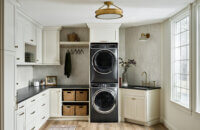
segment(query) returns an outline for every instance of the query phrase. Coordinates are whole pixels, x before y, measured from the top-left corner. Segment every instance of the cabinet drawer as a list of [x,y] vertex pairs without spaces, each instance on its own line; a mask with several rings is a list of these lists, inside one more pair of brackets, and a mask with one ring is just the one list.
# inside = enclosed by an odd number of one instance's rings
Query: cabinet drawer
[[147,91],[140,90],[136,90],[132,89],[133,90],[127,89],[121,89],[123,95],[127,95],[136,96],[147,96]]
[[39,108],[36,107],[30,107],[26,109],[26,122],[30,122],[31,120],[35,120],[35,118],[36,118],[38,113],[37,109]]
[[35,96],[31,98],[26,101],[26,105],[27,107],[31,107],[35,105],[38,101],[38,95]]
[[25,109],[25,102],[20,102],[22,103],[19,103],[17,108],[18,110]]
[[26,125],[26,130],[38,130],[36,124],[35,120],[33,120],[29,121]]

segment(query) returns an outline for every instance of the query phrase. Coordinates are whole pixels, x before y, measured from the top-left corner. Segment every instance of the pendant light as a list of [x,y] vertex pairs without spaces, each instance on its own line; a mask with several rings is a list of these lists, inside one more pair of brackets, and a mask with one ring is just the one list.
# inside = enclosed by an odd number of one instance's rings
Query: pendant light
[[[114,5],[112,1],[105,1],[103,6],[99,8],[99,9],[95,11],[96,15],[95,17],[99,19],[117,19],[123,17],[123,13],[122,9],[115,5]],[[116,8],[110,8],[110,6],[114,6]],[[107,6],[106,8],[102,8],[105,6]]]

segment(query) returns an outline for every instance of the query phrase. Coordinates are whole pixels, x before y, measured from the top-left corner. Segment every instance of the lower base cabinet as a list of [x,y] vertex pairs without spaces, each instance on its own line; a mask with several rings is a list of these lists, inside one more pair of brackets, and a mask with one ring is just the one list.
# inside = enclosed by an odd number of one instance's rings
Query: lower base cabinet
[[155,124],[159,122],[160,115],[158,114],[160,113],[159,110],[159,89],[149,90],[148,91],[144,90],[137,90],[121,89],[121,109],[122,119],[132,122],[144,125],[151,125]]
[[62,97],[61,92],[63,90],[59,89],[52,89],[48,90],[50,91],[50,117],[60,117],[61,115],[61,97],[62,99],[61,95]]
[[49,116],[49,90],[47,90],[23,102],[18,104],[18,109],[16,113],[16,130],[37,130],[48,120]]
[[20,130],[25,130],[25,112],[23,111],[18,111],[16,115],[17,121],[16,119],[17,128],[15,129]]

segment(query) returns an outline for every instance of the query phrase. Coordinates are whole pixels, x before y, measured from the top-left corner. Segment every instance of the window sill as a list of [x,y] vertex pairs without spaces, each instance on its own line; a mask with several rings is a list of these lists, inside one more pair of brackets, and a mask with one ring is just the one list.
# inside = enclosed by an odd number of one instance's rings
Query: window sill
[[180,104],[175,102],[172,100],[170,100],[171,104],[173,104],[173,106],[174,106],[180,110],[190,115],[192,114],[191,108],[189,108],[185,107]]

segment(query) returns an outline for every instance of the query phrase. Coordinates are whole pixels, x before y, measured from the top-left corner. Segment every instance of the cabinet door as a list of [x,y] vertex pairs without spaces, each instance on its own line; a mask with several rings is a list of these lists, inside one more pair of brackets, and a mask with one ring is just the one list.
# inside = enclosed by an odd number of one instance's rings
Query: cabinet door
[[4,50],[15,51],[14,36],[14,29],[15,31],[14,26],[15,25],[14,18],[14,13],[15,9],[13,4],[7,0],[5,2],[4,20],[4,39],[5,43],[4,46]]
[[106,29],[99,28],[95,29],[91,29],[90,36],[90,40],[93,42],[118,42],[117,38],[117,34],[116,29]]
[[145,112],[146,108],[145,97],[133,96],[132,96],[127,95],[123,97],[123,105],[124,109],[123,107],[124,118],[132,119],[135,120],[145,122],[146,120],[146,110]]
[[59,31],[55,30],[57,31],[53,30],[45,30],[43,33],[43,63],[48,64],[60,64],[59,55]]
[[24,57],[25,51],[23,35],[24,29],[24,21],[21,15],[17,13],[16,15],[15,28],[15,40],[16,56],[16,61],[17,61],[16,63],[18,64],[23,63],[25,62]]
[[135,115],[136,113],[135,120],[139,121],[146,122],[146,106],[147,108],[145,101],[145,97],[135,97],[135,113],[136,111]]
[[59,89],[51,89],[50,92],[50,117],[57,117],[61,116],[61,90]]
[[18,112],[17,114],[16,127],[17,125],[16,129],[19,130],[25,130],[25,112],[21,111],[23,112]]
[[34,45],[36,45],[35,37],[36,33],[36,29],[35,25],[31,22],[29,20],[25,19],[24,24],[25,28],[24,29],[24,41],[29,44]]
[[135,98],[134,98],[131,96],[125,96],[124,94],[123,99],[123,106],[122,104],[123,110],[124,118],[133,119],[134,119],[136,115],[135,112],[135,107],[136,105]]
[[4,51],[4,99],[4,129],[7,130],[14,130],[15,124],[15,94],[16,96],[15,87],[15,67],[16,69],[15,62],[15,52],[8,51]]
[[36,59],[36,63],[42,63],[42,29],[38,27],[37,27],[36,31],[36,35],[37,49]]

